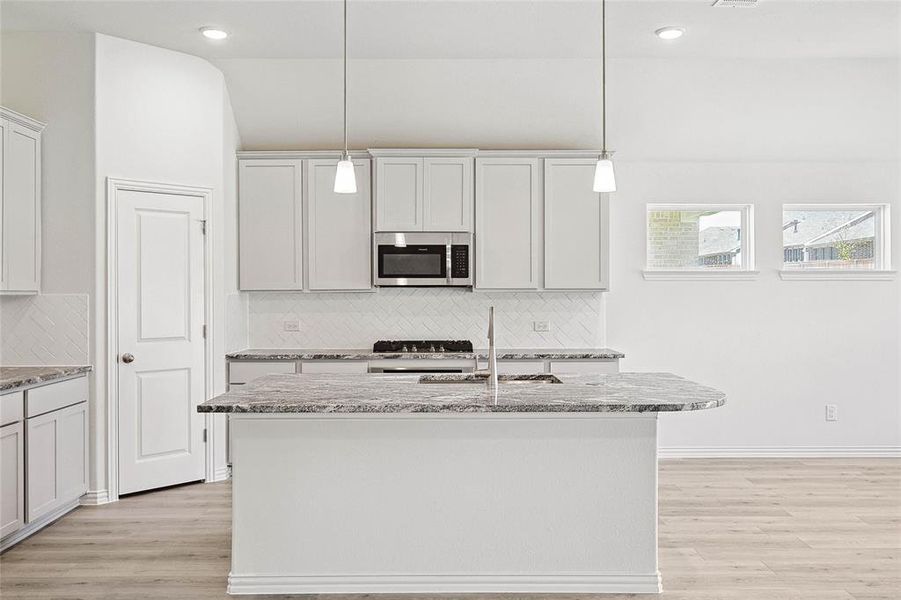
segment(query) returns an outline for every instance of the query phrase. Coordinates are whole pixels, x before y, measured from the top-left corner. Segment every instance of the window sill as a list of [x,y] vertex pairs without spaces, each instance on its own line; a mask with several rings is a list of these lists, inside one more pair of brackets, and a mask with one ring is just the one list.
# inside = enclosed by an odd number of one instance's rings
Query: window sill
[[890,270],[829,270],[825,269],[821,270],[814,269],[804,270],[782,270],[779,272],[781,279],[786,280],[829,281],[848,280],[871,281],[889,281],[895,279],[896,271]]
[[711,281],[731,281],[756,280],[760,271],[744,270],[718,271],[684,270],[643,270],[643,276],[645,280],[654,281],[702,280]]

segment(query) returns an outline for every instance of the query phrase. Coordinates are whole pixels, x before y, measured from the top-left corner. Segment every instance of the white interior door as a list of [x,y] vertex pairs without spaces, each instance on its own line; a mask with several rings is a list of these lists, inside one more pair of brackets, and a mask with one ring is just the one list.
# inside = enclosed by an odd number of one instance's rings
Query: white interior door
[[205,347],[203,337],[204,309],[203,198],[196,196],[140,191],[118,190],[114,199],[117,204],[118,291],[119,493],[123,494],[175,484],[203,479],[205,462],[203,434],[203,416],[195,412],[204,395]]

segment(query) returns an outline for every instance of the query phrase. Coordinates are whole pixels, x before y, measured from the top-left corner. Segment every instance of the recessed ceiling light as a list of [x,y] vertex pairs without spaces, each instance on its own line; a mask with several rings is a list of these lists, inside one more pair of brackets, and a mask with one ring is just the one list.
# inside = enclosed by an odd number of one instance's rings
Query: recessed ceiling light
[[228,38],[228,33],[222,30],[211,27],[203,27],[199,30],[206,38],[214,40],[222,40]]
[[660,39],[667,40],[673,40],[681,37],[685,32],[684,28],[678,27],[668,26],[656,30],[655,33]]

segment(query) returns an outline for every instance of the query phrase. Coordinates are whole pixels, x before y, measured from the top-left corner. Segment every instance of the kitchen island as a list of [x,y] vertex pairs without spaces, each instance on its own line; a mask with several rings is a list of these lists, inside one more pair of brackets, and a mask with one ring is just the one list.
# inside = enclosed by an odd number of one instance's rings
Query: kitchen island
[[227,590],[233,594],[537,592],[542,593],[653,593],[662,590],[657,563],[657,414],[662,412],[710,409],[726,403],[723,392],[665,373],[622,373],[613,375],[560,376],[561,383],[531,381],[500,384],[495,393],[481,383],[420,383],[418,376],[271,375],[201,404],[198,411],[231,413],[233,477],[232,564]]

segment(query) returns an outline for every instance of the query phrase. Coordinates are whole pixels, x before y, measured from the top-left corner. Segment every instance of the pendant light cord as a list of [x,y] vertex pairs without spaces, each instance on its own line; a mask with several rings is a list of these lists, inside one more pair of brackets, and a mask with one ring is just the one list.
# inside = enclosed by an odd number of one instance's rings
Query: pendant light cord
[[606,0],[602,0],[602,88],[602,149],[605,156],[607,152],[606,145],[606,17],[605,10]]
[[345,159],[349,158],[348,152],[347,131],[347,36],[347,0],[343,1],[343,31],[344,35],[343,58],[343,89],[344,101],[343,105],[344,137],[344,151]]

